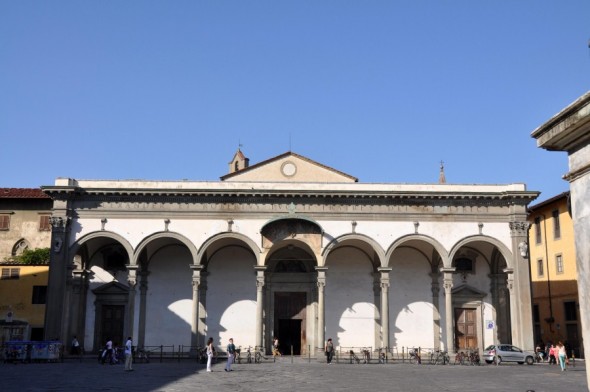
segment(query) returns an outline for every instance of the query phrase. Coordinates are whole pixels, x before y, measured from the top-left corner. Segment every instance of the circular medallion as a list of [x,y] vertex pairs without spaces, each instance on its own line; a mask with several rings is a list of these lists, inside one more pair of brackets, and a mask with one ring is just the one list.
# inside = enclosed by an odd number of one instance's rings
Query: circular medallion
[[297,169],[296,165],[292,162],[288,161],[284,163],[283,163],[281,167],[281,171],[284,176],[291,177],[295,175],[297,170]]

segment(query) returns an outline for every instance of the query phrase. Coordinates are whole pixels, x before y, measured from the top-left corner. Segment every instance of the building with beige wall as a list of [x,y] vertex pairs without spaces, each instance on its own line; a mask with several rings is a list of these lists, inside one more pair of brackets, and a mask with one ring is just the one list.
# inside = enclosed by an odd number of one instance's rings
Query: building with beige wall
[[1,271],[0,284],[0,341],[15,340],[43,339],[44,331],[45,303],[49,268],[48,264],[38,265],[26,265],[15,263],[15,257],[20,255],[27,249],[31,250],[49,247],[51,238],[51,228],[50,221],[52,205],[52,200],[43,192],[39,189],[25,188],[0,188],[0,267]]
[[530,280],[526,248],[528,225],[526,207],[539,193],[526,190],[525,184],[477,185],[446,184],[443,179],[437,184],[360,183],[355,177],[290,151],[251,166],[240,150],[229,163],[230,172],[217,181],[91,180],[60,178],[43,190],[54,199],[52,222],[52,252],[46,322],[46,336],[77,336],[86,349],[100,348],[108,337],[118,342],[130,334],[140,347],[165,345],[188,348],[203,345],[208,336],[221,348],[231,336],[237,345],[270,347],[274,335],[279,337],[282,351],[315,357],[330,336],[338,350],[357,348],[397,350],[413,346],[434,349],[482,349],[491,343],[508,342],[533,350]]
[[563,341],[577,358],[583,353],[582,345],[577,282],[577,275],[574,231],[570,208],[570,192],[565,192],[547,200],[529,207],[529,221],[531,225],[529,232],[529,241],[533,303],[533,315],[535,338],[535,343],[543,343]]

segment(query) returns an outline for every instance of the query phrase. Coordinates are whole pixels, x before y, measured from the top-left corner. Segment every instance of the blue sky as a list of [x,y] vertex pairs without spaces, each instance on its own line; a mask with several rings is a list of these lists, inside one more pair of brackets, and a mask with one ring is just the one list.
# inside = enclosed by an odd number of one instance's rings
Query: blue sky
[[1,187],[34,187],[52,184],[57,176],[92,179],[164,179],[216,180],[227,172],[228,164],[239,145],[253,164],[290,150],[357,177],[362,182],[433,183],[438,181],[439,163],[443,159],[448,183],[526,183],[529,190],[543,191],[539,201],[569,189],[561,176],[567,172],[567,154],[538,149],[530,133],[590,88],[590,2],[583,0],[553,1],[444,0],[384,1],[176,1],[0,1],[0,83]]

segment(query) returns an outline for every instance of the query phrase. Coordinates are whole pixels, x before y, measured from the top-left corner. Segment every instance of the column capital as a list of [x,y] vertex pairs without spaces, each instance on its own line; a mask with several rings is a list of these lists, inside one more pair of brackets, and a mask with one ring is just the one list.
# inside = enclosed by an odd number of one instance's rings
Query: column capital
[[528,235],[528,230],[530,226],[530,223],[526,221],[513,221],[509,223],[511,237],[520,237],[518,236],[527,237]]
[[199,272],[203,270],[204,269],[204,265],[200,264],[192,264],[188,267],[195,272]]
[[457,270],[456,269],[455,267],[442,267],[441,269],[440,267],[440,272],[447,274],[449,273],[453,273]]

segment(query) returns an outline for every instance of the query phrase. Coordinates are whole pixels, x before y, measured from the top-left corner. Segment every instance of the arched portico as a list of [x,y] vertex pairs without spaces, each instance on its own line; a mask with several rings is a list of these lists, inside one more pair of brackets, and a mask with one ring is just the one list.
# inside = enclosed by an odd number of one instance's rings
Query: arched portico
[[80,238],[69,247],[71,277],[68,281],[68,288],[66,292],[66,321],[68,336],[77,335],[82,346],[89,350],[102,346],[107,338],[122,343],[129,326],[133,310],[129,301],[130,291],[127,267],[133,255],[133,248],[127,239],[114,232],[103,230],[89,233]]
[[[391,290],[389,295],[390,309],[393,325],[391,332],[391,346],[396,347],[405,346],[443,348],[444,342],[442,328],[448,323],[444,311],[444,302],[440,299],[441,273],[440,269],[443,265],[443,261],[448,257],[448,253],[441,243],[431,236],[414,233],[399,237],[388,249],[386,256],[387,265],[390,269]],[[417,331],[414,325],[421,325],[425,327]]]

